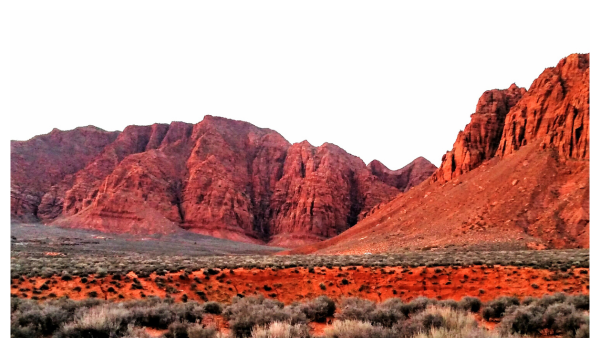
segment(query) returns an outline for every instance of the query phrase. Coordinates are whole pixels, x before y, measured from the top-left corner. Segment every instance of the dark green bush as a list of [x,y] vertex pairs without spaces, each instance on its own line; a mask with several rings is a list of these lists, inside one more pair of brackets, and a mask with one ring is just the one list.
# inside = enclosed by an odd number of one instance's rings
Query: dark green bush
[[334,315],[336,308],[335,302],[326,296],[321,296],[319,297],[301,304],[297,307],[304,313],[308,320],[312,321],[321,322],[325,322],[326,318]]
[[483,311],[482,315],[485,320],[488,321],[492,319],[498,319],[502,318],[506,309],[511,306],[520,304],[519,299],[515,297],[501,297],[487,303]]
[[219,315],[222,313],[223,309],[223,308],[220,303],[212,301],[211,301],[203,304],[203,308],[206,313]]
[[472,312],[473,313],[477,313],[480,311],[482,303],[480,299],[476,297],[465,296],[460,300],[458,304],[459,308],[463,309],[463,310]]

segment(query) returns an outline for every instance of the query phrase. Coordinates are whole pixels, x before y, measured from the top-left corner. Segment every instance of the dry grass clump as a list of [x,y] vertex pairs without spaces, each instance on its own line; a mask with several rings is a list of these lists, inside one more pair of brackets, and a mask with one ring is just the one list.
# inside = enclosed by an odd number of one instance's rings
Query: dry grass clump
[[309,332],[310,328],[305,324],[297,324],[293,325],[288,323],[282,322],[274,322],[266,326],[258,326],[253,329],[251,334],[251,338],[310,338]]
[[284,304],[276,300],[266,299],[261,295],[257,297],[243,297],[245,298],[234,297],[232,304],[226,307],[223,312],[224,319],[229,320],[229,324],[232,334],[236,337],[250,337],[254,328],[258,326],[263,327],[274,322],[286,322],[292,325],[299,324],[306,324],[308,319],[298,306],[289,306],[285,307]]

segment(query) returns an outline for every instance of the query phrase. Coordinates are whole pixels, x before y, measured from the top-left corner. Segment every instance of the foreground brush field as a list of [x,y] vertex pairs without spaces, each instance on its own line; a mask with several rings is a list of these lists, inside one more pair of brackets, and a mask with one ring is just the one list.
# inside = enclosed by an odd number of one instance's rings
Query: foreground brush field
[[374,255],[276,255],[281,249],[244,244],[227,246],[208,237],[171,237],[161,240],[113,237],[107,238],[94,233],[35,226],[13,230],[11,254],[12,337],[339,337],[503,337],[515,334],[586,337],[589,305],[589,250],[491,251],[428,250]]
[[14,297],[11,305],[13,337],[53,337],[57,338],[84,337],[153,337],[208,338],[215,337],[292,338],[325,337],[329,338],[392,337],[412,338],[445,337],[477,337],[481,338],[510,337],[517,338],[526,335],[547,335],[580,338],[589,336],[589,297],[585,295],[568,296],[559,293],[538,298],[527,297],[521,300],[515,297],[503,297],[484,303],[477,297],[464,297],[459,301],[450,300],[440,301],[422,297],[406,303],[395,297],[378,303],[359,298],[350,297],[335,301],[325,296],[286,305],[281,302],[261,297],[249,297],[237,296],[227,305],[216,302],[199,303],[194,301],[176,302],[171,298],[148,297],[144,300],[128,301],[118,303],[92,299],[75,301],[65,298],[39,303]]

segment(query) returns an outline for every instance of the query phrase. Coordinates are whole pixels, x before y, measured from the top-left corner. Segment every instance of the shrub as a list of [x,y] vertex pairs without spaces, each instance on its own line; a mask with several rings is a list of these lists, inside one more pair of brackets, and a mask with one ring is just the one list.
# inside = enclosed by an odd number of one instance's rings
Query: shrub
[[201,322],[204,315],[204,311],[203,307],[198,303],[194,301],[183,303],[176,303],[171,305],[170,308],[180,320],[187,321],[191,323],[197,322]]
[[259,326],[264,326],[273,322],[287,322],[292,325],[300,323],[306,323],[307,319],[305,314],[301,312],[297,306],[284,307],[282,303],[276,300],[266,299],[262,296],[256,297],[248,297],[242,298],[234,297],[232,304],[225,308],[223,315],[225,319],[229,320],[231,331],[235,337],[249,337],[254,327]]
[[125,309],[103,305],[89,309],[82,309],[86,311],[80,311],[75,321],[64,325],[53,337],[57,338],[98,337],[107,337],[123,335],[127,329],[127,325],[131,320],[129,311]]
[[334,322],[332,326],[325,329],[325,338],[377,338],[390,337],[390,331],[378,326],[374,326],[367,322],[352,320],[339,320]]
[[575,338],[588,338],[590,337],[589,328],[589,318],[588,318],[586,323],[581,326],[577,331],[575,335]]
[[144,328],[136,327],[133,324],[129,324],[123,338],[151,338],[151,337],[146,331]]
[[334,315],[336,308],[335,302],[326,296],[321,296],[319,297],[299,305],[299,309],[304,313],[308,320],[312,321],[321,322],[325,322],[326,318]]
[[[555,303],[548,307],[543,315],[543,321],[544,327],[556,332],[561,331],[564,325],[564,320],[576,311],[574,306],[570,304],[560,303]],[[573,332],[574,337],[575,332]]]
[[487,303],[483,311],[482,315],[485,320],[488,321],[492,319],[497,319],[502,318],[506,309],[507,308],[513,305],[520,305],[518,298],[514,297],[501,297]]
[[297,324],[293,325],[286,323],[278,322],[274,322],[267,326],[258,326],[253,329],[251,335],[252,338],[309,338],[310,336],[309,332],[310,328],[305,324]]
[[340,305],[340,311],[335,316],[337,320],[344,321],[349,321],[370,322],[370,314],[376,309],[375,303],[369,300],[353,297],[343,299]]
[[401,321],[405,320],[406,318],[402,311],[403,305],[404,305],[400,299],[396,298],[391,298],[377,305],[375,310],[369,314],[369,320],[372,324],[376,325],[380,325],[384,327],[391,327]]
[[424,310],[430,305],[434,305],[438,302],[435,300],[424,297],[418,297],[407,304],[403,304],[401,310],[404,315],[408,317],[412,314],[418,312],[420,312]]
[[19,316],[17,321],[20,326],[30,326],[39,328],[42,334],[47,335],[52,333],[64,323],[72,320],[73,314],[57,306],[49,305],[42,308],[38,307],[32,308],[24,312]]
[[423,313],[418,316],[415,320],[421,322],[423,327],[427,330],[430,330],[435,328],[439,328],[445,325],[445,321],[444,317],[440,314],[436,313]]
[[460,308],[459,303],[456,301],[451,299],[447,299],[439,302],[438,303],[439,306],[451,308],[451,309],[456,310]]
[[409,320],[399,322],[394,328],[396,336],[404,338],[423,337],[445,337],[459,338],[468,337],[487,337],[484,331],[477,329],[477,322],[472,314],[462,311],[458,311],[448,307],[440,307],[432,306],[423,311],[416,314]]
[[576,295],[568,297],[567,302],[573,305],[578,310],[589,310],[589,295],[578,294],[580,295]]
[[480,299],[476,297],[465,296],[460,300],[458,304],[461,309],[475,313],[479,312],[482,304]]
[[559,318],[558,323],[558,327],[561,329],[559,330],[569,337],[575,337],[579,331],[581,335],[580,329],[585,326],[588,326],[589,320],[584,314],[580,313],[572,313],[563,317]]
[[132,317],[136,322],[136,324],[156,329],[165,329],[176,320],[176,316],[170,309],[169,304],[163,303],[153,304],[135,306],[132,309]]
[[534,304],[527,306],[513,306],[506,310],[507,313],[500,323],[500,331],[506,334],[510,334],[514,333],[521,334],[537,334],[543,327],[543,321],[542,317],[544,312],[543,308]]
[[41,334],[38,329],[34,326],[33,325],[23,326],[15,325],[11,325],[11,338],[26,338],[37,337],[41,336]]
[[189,338],[188,331],[189,324],[187,323],[175,322],[171,324],[170,324],[168,328],[168,332],[164,333],[164,338]]
[[552,295],[545,295],[537,301],[537,304],[545,308],[546,308],[553,304],[558,303],[562,303],[566,301],[567,300],[567,296],[565,294],[561,293],[556,293]]
[[219,332],[215,329],[211,327],[207,328],[204,328],[198,324],[193,324],[188,327],[187,332],[188,338],[216,338],[218,333]]
[[561,294],[556,294],[551,296],[545,296],[538,300],[528,300],[529,305],[523,306],[518,306],[514,305],[506,309],[505,315],[500,324],[500,331],[505,334],[529,334],[536,335],[545,330],[558,334],[563,334],[569,337],[576,337],[578,334],[585,335],[587,331],[586,326],[588,322],[588,318],[582,313],[577,311],[576,307],[568,301],[571,297],[568,298]]
[[211,301],[203,304],[203,309],[206,313],[219,315],[222,313],[223,309],[220,303],[212,301]]

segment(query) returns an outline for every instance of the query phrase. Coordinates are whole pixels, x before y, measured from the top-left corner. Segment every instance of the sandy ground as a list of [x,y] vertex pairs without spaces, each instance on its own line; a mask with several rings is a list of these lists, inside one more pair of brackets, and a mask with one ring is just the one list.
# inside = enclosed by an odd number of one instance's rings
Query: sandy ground
[[[57,276],[50,278],[35,277],[22,281],[12,279],[11,293],[19,297],[45,299],[64,296],[77,300],[87,298],[90,292],[95,291],[98,298],[116,301],[141,298],[147,296],[172,297],[180,301],[184,294],[191,300],[203,301],[208,300],[228,303],[237,294],[247,295],[262,294],[266,297],[277,299],[287,304],[326,295],[334,299],[354,296],[379,301],[394,297],[409,301],[420,296],[441,299],[459,299],[464,296],[475,296],[485,301],[506,295],[539,297],[545,294],[560,292],[571,294],[589,293],[589,278],[588,269],[573,269],[566,272],[543,270],[524,267],[498,266],[492,267],[474,266],[470,267],[420,267],[407,269],[399,267],[373,268],[369,267],[315,268],[313,273],[306,268],[270,269],[227,269],[208,277],[201,271],[195,271],[186,278],[181,271],[161,276],[153,274],[147,278],[139,278],[132,272],[118,280],[109,275],[103,278],[89,276],[86,284],[78,276],[66,282]],[[157,276],[164,279],[164,287],[159,287],[155,281]],[[44,283],[48,286],[47,290],[39,290]],[[135,286],[136,279],[141,288]],[[38,290],[33,294],[34,286]]]

